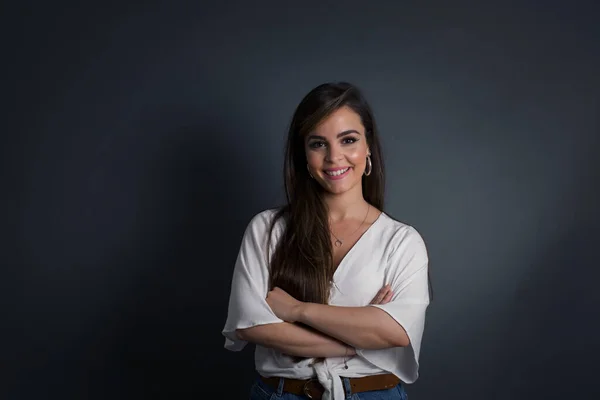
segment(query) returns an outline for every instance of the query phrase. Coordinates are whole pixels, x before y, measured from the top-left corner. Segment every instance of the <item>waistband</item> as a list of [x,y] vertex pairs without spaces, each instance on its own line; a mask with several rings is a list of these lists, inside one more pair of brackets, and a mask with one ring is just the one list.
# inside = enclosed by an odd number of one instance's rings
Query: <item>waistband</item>
[[[317,400],[321,399],[324,392],[324,388],[316,378],[306,379],[298,379],[274,377],[259,377],[266,384],[276,390],[302,396],[303,395],[311,399]],[[357,378],[342,378],[342,380],[347,380],[349,384],[349,388],[352,393],[356,393],[379,390],[384,390],[393,388],[401,382],[399,378],[392,374],[380,374]]]

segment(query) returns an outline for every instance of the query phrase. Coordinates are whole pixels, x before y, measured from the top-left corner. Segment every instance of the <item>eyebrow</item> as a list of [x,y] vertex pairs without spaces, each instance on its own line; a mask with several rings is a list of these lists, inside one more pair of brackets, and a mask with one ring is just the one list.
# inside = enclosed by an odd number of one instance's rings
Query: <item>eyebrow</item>
[[[336,138],[338,138],[349,135],[350,134],[355,133],[360,135],[360,132],[356,131],[358,130],[351,129],[350,130],[346,130],[341,132],[337,134]],[[322,136],[311,134],[310,136],[309,134],[308,140],[313,139],[319,139],[326,140],[326,138]]]

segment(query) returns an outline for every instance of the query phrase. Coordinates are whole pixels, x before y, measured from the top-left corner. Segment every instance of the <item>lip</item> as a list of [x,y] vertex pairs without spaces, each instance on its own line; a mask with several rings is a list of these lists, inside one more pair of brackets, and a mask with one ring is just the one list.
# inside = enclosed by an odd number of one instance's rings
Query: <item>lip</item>
[[325,171],[332,172],[338,171],[341,170],[348,168],[350,168],[350,166],[343,166],[345,167],[331,168],[325,169]]
[[340,175],[334,176],[332,176],[326,173],[324,175],[327,179],[332,180],[338,180],[342,179],[347,176],[352,169],[352,167],[341,167],[339,168],[333,168],[327,169],[324,171],[329,172],[333,172],[345,169],[347,168],[347,171]]

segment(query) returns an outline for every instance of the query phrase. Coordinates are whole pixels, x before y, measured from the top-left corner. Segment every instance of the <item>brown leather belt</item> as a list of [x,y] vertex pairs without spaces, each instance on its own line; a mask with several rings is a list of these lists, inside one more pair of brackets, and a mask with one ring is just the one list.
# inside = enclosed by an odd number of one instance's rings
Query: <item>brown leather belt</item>
[[[392,374],[382,374],[356,378],[348,378],[351,386],[352,393],[356,393],[369,391],[391,389],[400,383],[400,379]],[[316,378],[304,380],[284,378],[283,391],[297,395],[304,395],[311,399],[317,400],[321,399],[324,392],[323,387]],[[280,377],[271,377],[267,378],[261,376],[262,381],[277,391],[279,384]]]

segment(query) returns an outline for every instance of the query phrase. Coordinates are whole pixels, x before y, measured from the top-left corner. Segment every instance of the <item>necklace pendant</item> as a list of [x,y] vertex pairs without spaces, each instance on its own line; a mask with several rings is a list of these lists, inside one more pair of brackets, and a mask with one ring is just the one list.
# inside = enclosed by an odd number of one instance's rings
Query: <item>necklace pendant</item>
[[338,247],[342,246],[343,243],[342,242],[340,239],[336,239],[335,244],[336,247]]

